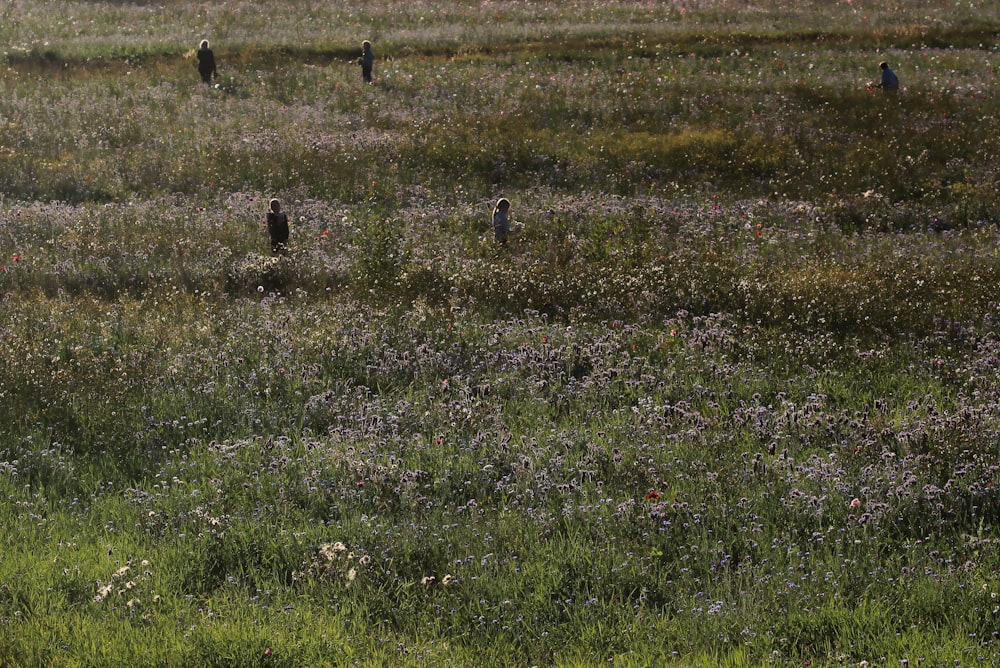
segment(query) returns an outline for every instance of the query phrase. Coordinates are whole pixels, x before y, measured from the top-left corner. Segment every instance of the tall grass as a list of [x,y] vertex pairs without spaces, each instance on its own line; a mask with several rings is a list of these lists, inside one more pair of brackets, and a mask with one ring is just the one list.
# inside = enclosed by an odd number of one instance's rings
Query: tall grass
[[[998,485],[997,281],[994,8],[920,3],[396,3],[13,3],[0,8],[6,67],[0,79],[0,446],[0,665],[735,665],[986,665],[996,661]],[[292,219],[290,253],[272,256],[263,222],[268,199],[277,196]],[[216,86],[201,85],[187,52],[203,37],[213,40],[222,75]],[[525,229],[502,248],[493,242],[489,211],[505,195]],[[864,89],[884,58],[901,74],[904,90],[893,98]],[[374,41],[376,85],[364,86],[354,60],[362,38]]]
[[[577,192],[597,189],[626,195],[649,194],[667,187],[702,196],[718,195],[721,188],[737,196],[811,200],[843,208],[845,225],[853,230],[879,218],[874,203],[908,204],[893,226],[913,227],[932,217],[958,228],[996,215],[989,193],[994,180],[992,136],[991,54],[979,51],[804,51],[796,47],[733,51],[710,59],[663,49],[643,56],[610,50],[571,63],[529,52],[521,59],[418,57],[381,61],[377,87],[362,87],[355,66],[342,62],[317,65],[276,54],[268,62],[225,69],[218,89],[203,87],[182,62],[90,72],[84,76],[12,70],[8,77],[13,94],[3,103],[3,187],[10,197],[77,202],[179,193],[202,197],[218,192],[304,190],[313,196],[354,202],[395,194],[417,183],[440,190],[457,186],[475,192],[543,185]],[[885,56],[904,72],[904,93],[890,100],[863,88]],[[861,193],[883,195],[854,215]]]

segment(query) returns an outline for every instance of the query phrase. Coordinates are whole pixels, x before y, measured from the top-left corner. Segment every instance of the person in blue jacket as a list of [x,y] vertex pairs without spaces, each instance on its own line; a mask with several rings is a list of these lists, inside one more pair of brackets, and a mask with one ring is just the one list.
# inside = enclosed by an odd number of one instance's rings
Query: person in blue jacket
[[899,81],[897,76],[889,67],[888,63],[884,61],[879,64],[881,72],[881,80],[876,86],[887,92],[894,92],[899,90]]

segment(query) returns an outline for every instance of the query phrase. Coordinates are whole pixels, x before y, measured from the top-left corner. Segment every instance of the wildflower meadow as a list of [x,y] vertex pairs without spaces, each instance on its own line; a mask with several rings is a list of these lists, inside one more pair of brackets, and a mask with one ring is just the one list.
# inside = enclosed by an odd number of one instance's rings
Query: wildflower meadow
[[[999,3],[916,0],[721,0],[321,2],[317,0],[6,0],[0,14],[0,666],[284,666],[995,666],[1000,659],[1000,262]],[[270,198],[279,199],[292,227],[287,252],[273,253],[264,222]],[[492,239],[492,208],[504,196],[523,230],[501,246]],[[203,84],[194,57],[203,38],[212,44],[219,76]],[[883,60],[900,76],[897,93],[875,88]],[[357,62],[368,39],[376,56],[370,85]]]

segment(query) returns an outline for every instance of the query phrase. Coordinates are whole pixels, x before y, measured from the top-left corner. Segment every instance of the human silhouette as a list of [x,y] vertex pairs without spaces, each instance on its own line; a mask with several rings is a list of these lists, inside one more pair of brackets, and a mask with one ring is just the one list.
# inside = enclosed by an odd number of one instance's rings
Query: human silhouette
[[492,220],[495,240],[501,245],[506,245],[509,237],[520,232],[522,228],[522,224],[517,222],[512,223],[509,218],[509,214],[511,206],[510,201],[505,198],[500,198],[497,202],[493,212],[493,216]]
[[287,244],[289,237],[289,227],[287,214],[281,210],[279,199],[271,199],[269,205],[269,211],[266,217],[266,223],[271,242],[272,252],[276,254],[284,254],[287,250]]
[[895,92],[899,90],[899,81],[897,76],[889,67],[888,63],[884,61],[879,64],[881,72],[881,78],[877,86],[886,92]]
[[212,49],[209,46],[209,40],[203,40],[197,53],[197,67],[204,83],[210,83],[213,77],[217,78],[218,76],[216,63]]
[[362,44],[362,54],[359,60],[359,64],[362,68],[362,75],[365,83],[372,83],[372,73],[374,57],[371,47],[371,43],[366,39]]

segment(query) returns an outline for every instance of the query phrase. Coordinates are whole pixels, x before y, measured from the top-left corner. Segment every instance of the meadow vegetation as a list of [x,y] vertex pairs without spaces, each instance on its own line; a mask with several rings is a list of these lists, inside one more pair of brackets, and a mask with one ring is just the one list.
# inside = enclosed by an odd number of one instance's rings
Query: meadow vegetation
[[[0,12],[0,499],[0,666],[680,665],[993,665],[1000,654],[1000,378],[998,174],[996,3],[825,1],[576,2],[50,1],[9,0]],[[272,256],[262,221],[271,196],[292,216],[291,252]],[[490,210],[505,195],[526,229],[502,249],[491,242]],[[212,40],[221,76],[213,86],[201,84],[191,58],[200,38]],[[865,89],[886,59],[903,80],[898,96]],[[376,49],[375,85],[365,86],[355,64],[362,38]]]

